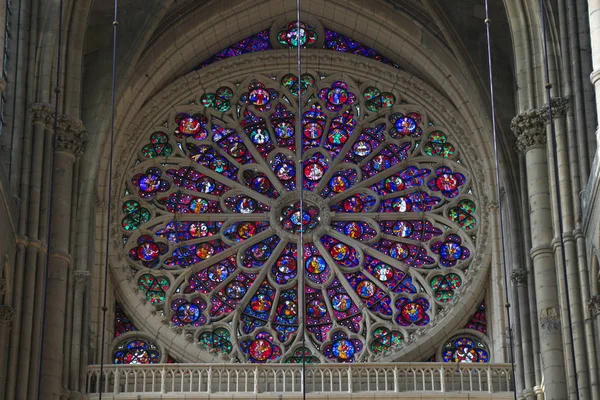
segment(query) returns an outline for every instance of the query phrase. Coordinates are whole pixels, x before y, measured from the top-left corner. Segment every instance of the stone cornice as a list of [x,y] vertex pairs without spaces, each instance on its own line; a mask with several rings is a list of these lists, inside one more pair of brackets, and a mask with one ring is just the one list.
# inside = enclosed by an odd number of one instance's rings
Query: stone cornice
[[530,149],[536,147],[545,146],[547,141],[546,132],[546,125],[547,117],[541,110],[533,109],[532,110],[528,110],[514,117],[511,123],[511,128],[517,137],[517,150],[522,153],[526,153]]
[[511,275],[511,280],[513,284],[518,286],[521,285],[527,285],[528,279],[528,274],[527,270],[520,268],[515,270],[514,270]]

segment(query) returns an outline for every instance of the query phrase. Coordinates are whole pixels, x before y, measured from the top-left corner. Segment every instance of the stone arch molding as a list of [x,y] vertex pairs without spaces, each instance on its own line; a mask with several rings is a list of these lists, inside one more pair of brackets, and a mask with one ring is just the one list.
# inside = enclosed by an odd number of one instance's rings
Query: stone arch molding
[[[487,284],[488,266],[490,262],[489,213],[490,202],[486,195],[492,186],[488,176],[492,165],[486,140],[479,131],[473,131],[466,121],[471,117],[462,115],[451,103],[432,87],[405,72],[375,61],[348,54],[339,54],[321,50],[304,50],[303,66],[319,80],[322,75],[330,83],[335,79],[346,79],[362,89],[368,84],[395,94],[401,108],[417,107],[425,115],[429,115],[436,125],[444,128],[458,149],[460,166],[471,176],[470,184],[474,193],[478,196],[479,222],[477,233],[477,248],[473,248],[470,266],[463,278],[464,285],[458,289],[454,301],[444,308],[434,304],[435,314],[431,316],[432,321],[428,326],[404,331],[405,341],[403,347],[378,358],[382,361],[407,361],[418,360],[429,353],[447,337],[448,333],[464,324],[470,315],[462,310],[473,308],[480,299]],[[120,211],[124,189],[131,178],[140,149],[151,134],[162,126],[164,130],[172,125],[164,125],[174,114],[183,110],[197,108],[202,93],[213,93],[218,88],[227,85],[235,89],[237,84],[248,84],[250,78],[257,78],[267,84],[275,84],[271,77],[280,78],[284,72],[295,72],[290,61],[294,59],[293,51],[279,50],[266,53],[250,54],[222,61],[184,76],[162,90],[140,110],[129,126],[119,131],[116,143],[116,165],[129,167],[116,169],[113,183],[119,190],[113,191],[111,230],[114,234],[111,247],[110,262],[114,285],[137,328],[159,338],[167,351],[181,361],[194,362],[222,362],[228,360],[224,356],[202,350],[196,343],[197,334],[187,329],[169,326],[169,306],[157,307],[146,300],[135,288],[137,279],[141,273],[133,271],[123,250],[121,220],[123,216]],[[182,275],[173,279],[167,296],[185,279]]]

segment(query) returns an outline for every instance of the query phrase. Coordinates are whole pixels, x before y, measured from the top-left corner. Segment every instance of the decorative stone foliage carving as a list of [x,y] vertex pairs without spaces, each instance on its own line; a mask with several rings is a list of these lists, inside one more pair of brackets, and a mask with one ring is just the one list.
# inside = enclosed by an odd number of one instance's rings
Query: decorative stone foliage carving
[[553,332],[559,329],[560,325],[560,317],[555,307],[549,307],[542,310],[540,314],[540,321],[542,329],[546,330],[550,332]]
[[41,123],[47,125],[51,125],[52,118],[54,111],[50,104],[44,103],[36,103],[31,106],[32,120],[33,123]]
[[69,153],[73,155],[77,158],[83,153],[84,146],[83,145],[83,141],[87,135],[85,128],[81,120],[64,115],[58,117],[57,126],[56,151]]
[[[87,134],[83,122],[79,119],[71,117],[67,115],[59,115],[57,122],[56,150],[60,152],[66,152],[78,157],[83,153],[83,142]],[[52,128],[54,121],[53,119],[55,114],[53,107],[49,104],[45,103],[36,103],[31,106],[32,122],[44,124],[48,128]]]
[[85,270],[77,270],[73,272],[73,281],[76,286],[85,286],[89,280],[91,274],[89,271]]
[[545,146],[547,140],[545,126],[546,128],[546,115],[542,110],[533,109],[524,112],[514,117],[511,123],[511,128],[517,137],[517,151],[524,153],[532,147],[541,146]]
[[1,305],[0,308],[0,324],[7,325],[8,325],[12,322],[14,315],[14,311],[11,305]]
[[[566,115],[569,109],[569,105],[570,99],[567,97],[561,97],[557,98],[554,98],[551,100],[552,112],[553,117],[556,118],[561,117]],[[546,121],[548,116],[548,104],[546,104],[539,110],[546,115]]]
[[514,270],[511,275],[511,279],[514,285],[526,285],[527,283],[528,278],[528,274],[527,270],[520,268],[515,270]]
[[588,306],[593,316],[595,316],[600,314],[600,295],[596,295],[591,298],[588,303]]

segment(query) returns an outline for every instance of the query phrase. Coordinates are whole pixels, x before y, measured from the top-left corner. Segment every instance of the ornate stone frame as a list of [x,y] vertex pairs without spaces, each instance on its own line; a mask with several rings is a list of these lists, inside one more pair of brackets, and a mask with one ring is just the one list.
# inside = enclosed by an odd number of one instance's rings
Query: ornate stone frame
[[[467,122],[472,116],[464,115],[439,93],[420,79],[381,63],[353,55],[320,50],[304,50],[303,66],[314,70],[338,74],[351,73],[354,78],[374,81],[384,89],[391,88],[401,92],[406,98],[423,107],[446,127],[459,144],[462,153],[470,156],[461,160],[473,173],[473,184],[480,195],[481,217],[479,232],[481,252],[475,255],[467,277],[470,282],[465,291],[459,291],[453,306],[447,309],[446,324],[438,323],[429,328],[416,331],[399,351],[387,357],[381,361],[417,360],[431,353],[432,349],[448,337],[449,332],[461,326],[469,317],[468,310],[475,309],[485,287],[491,256],[491,239],[489,239],[490,215],[486,214],[490,201],[485,194],[492,192],[493,183],[491,179],[493,168],[491,150],[485,137],[479,132],[474,132]],[[293,72],[295,56],[294,50],[278,50],[265,53],[250,54],[228,59],[181,77],[161,91],[143,107],[129,126],[121,130],[116,145],[115,165],[130,165],[137,154],[130,149],[138,148],[148,132],[162,116],[172,112],[185,99],[192,99],[226,81],[251,74],[276,75],[286,70]],[[114,191],[112,200],[113,214],[111,229],[114,238],[110,255],[111,271],[118,295],[123,301],[123,306],[138,328],[161,338],[168,351],[178,358],[192,361],[213,362],[223,361],[199,349],[191,340],[190,335],[182,335],[162,323],[162,318],[151,305],[145,304],[131,289],[132,275],[128,267],[124,267],[119,234],[117,228],[121,193]],[[128,169],[117,169],[114,178],[114,187],[122,187],[127,175]]]

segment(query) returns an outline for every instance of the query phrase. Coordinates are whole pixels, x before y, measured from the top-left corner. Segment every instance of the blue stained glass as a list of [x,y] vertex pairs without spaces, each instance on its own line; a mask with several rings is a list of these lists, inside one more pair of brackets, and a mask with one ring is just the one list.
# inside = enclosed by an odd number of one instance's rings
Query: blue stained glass
[[396,68],[400,69],[400,66],[394,63],[372,49],[356,41],[329,29],[325,29],[325,48],[336,51],[342,52],[346,52],[374,59],[383,63],[388,64]]
[[196,69],[200,69],[211,64],[224,59],[238,56],[244,54],[263,51],[272,49],[269,38],[269,31],[265,30],[258,33],[222,50],[213,56],[201,63]]
[[[299,348],[300,320],[311,348],[310,356],[319,361],[352,362],[387,353],[400,345],[407,332],[438,321],[440,303],[449,303],[475,253],[478,202],[466,163],[425,151],[425,143],[433,137],[427,116],[410,104],[384,105],[368,107],[362,84],[350,77],[317,79],[304,74],[301,82],[290,73],[273,79],[249,76],[236,83],[224,81],[200,94],[201,104],[184,105],[174,111],[162,130],[161,143],[172,144],[175,154],[141,159],[125,183],[122,213],[124,248],[129,266],[145,276],[142,294],[155,304],[164,303],[168,323],[194,333],[195,339],[207,341],[219,328],[228,331],[227,350],[249,362],[287,361]],[[343,38],[336,42],[342,49],[374,56],[369,50]],[[290,91],[295,87],[307,94],[301,115],[295,115],[297,97]],[[461,228],[457,210],[470,215],[468,234]],[[485,315],[480,313],[471,329],[485,329]]]
[[[244,39],[220,51],[216,54],[201,63],[196,69],[200,69],[219,61],[245,54],[271,50],[273,49],[270,42],[269,30],[265,30]],[[329,50],[354,54],[373,59],[392,66],[397,69],[401,69],[399,65],[384,57],[376,51],[350,38],[328,29],[325,29],[325,43],[324,48]]]

